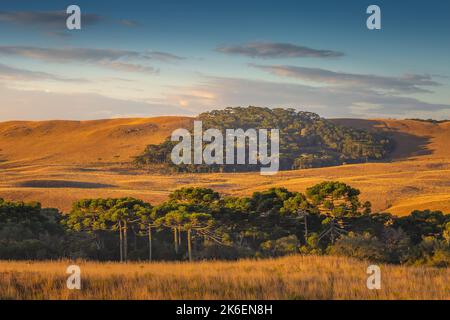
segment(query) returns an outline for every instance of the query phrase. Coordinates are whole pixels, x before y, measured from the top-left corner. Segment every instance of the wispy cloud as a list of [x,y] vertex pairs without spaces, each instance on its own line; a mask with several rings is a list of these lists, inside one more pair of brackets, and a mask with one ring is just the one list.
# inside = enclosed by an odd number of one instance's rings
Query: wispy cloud
[[283,83],[235,78],[213,77],[205,77],[204,81],[194,86],[173,88],[171,92],[167,94],[168,101],[173,104],[178,104],[193,111],[200,112],[219,106],[238,106],[255,105],[273,107],[291,107],[301,110],[316,112],[323,116],[330,117],[405,117],[409,118],[417,115],[436,118],[450,118],[450,104],[442,104],[428,103],[414,98],[398,96],[369,90],[356,90],[346,87],[336,87],[332,86],[316,87],[301,84]]
[[216,51],[227,54],[238,55],[242,55],[254,58],[330,58],[335,58],[345,55],[341,52],[330,50],[316,49],[304,46],[287,43],[263,42],[251,42],[246,44],[222,46],[216,49]]
[[432,76],[425,74],[407,74],[397,77],[384,76],[369,74],[358,74],[342,72],[337,72],[324,69],[293,66],[275,65],[262,65],[250,64],[254,67],[282,77],[289,77],[307,81],[325,84],[335,86],[340,86],[366,88],[370,90],[379,89],[386,91],[402,93],[416,93],[433,92],[422,87],[433,87],[441,85],[433,80]]
[[[68,39],[73,36],[74,33],[67,30],[66,26],[66,22],[68,15],[64,10],[59,11],[0,11],[0,23],[7,23],[18,26],[28,27],[32,30],[36,30],[44,35],[64,39]],[[82,12],[82,24],[84,28],[102,23],[109,23],[132,28],[141,26],[141,24],[137,21],[129,19],[112,19],[98,14]]]
[[[9,11],[11,12],[4,11],[0,11],[0,22],[6,22],[24,26],[33,26],[33,28],[41,28],[48,29],[61,28],[65,28],[66,24],[66,20],[68,16],[65,11]],[[83,25],[91,25],[96,24],[102,20],[102,17],[96,14],[88,13],[83,13]]]
[[11,82],[12,81],[27,81],[50,80],[54,81],[75,82],[88,82],[84,79],[77,79],[61,77],[56,75],[44,72],[33,71],[11,67],[6,65],[0,64],[0,80]]
[[186,59],[187,58],[183,57],[169,53],[160,51],[154,51],[148,50],[144,52],[144,56],[149,59],[152,59],[164,62],[176,62],[181,61]]
[[137,27],[142,26],[140,25],[142,24],[137,21],[128,19],[123,19],[119,20],[119,22],[120,24],[125,26],[128,27]]
[[105,66],[105,67],[119,71],[126,72],[144,73],[151,74],[158,74],[159,70],[153,67],[130,63],[121,62],[115,61],[104,61],[106,62],[101,62],[101,65]]
[[23,46],[0,46],[0,55],[29,58],[48,62],[65,63],[86,63],[121,71],[148,73],[153,74],[157,73],[157,69],[146,64],[150,61],[163,61],[165,62],[182,60],[183,58],[169,53],[154,51],[138,52],[136,51],[124,50],[89,48],[46,48]]
[[87,62],[96,62],[104,60],[108,60],[110,61],[125,58],[145,58],[141,53],[134,51],[107,49],[83,48],[47,48],[24,46],[0,46],[0,55],[4,55],[17,56],[39,60],[44,60],[50,62],[68,62],[72,61]]
[[153,103],[142,101],[137,101],[107,97],[99,94],[89,93],[65,93],[47,92],[32,90],[19,90],[5,87],[0,84],[0,95],[2,98],[2,107],[0,107],[0,121],[9,120],[38,120],[61,119],[86,120],[122,117],[140,117],[172,114],[173,115],[193,115],[182,108],[175,105]]

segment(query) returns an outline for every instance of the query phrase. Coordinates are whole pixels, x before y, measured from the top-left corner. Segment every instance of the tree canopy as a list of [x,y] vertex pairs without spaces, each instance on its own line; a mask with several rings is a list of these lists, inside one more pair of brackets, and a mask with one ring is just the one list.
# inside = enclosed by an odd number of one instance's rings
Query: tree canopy
[[[338,125],[321,117],[315,113],[278,108],[273,109],[250,106],[246,108],[241,107],[227,108],[223,110],[216,110],[200,114],[196,119],[202,121],[204,130],[211,128],[219,129],[224,134],[226,129],[280,129],[280,170],[286,170],[340,165],[347,163],[357,163],[384,159],[393,148],[393,143],[390,138],[384,135],[371,132]],[[248,164],[244,165],[218,164],[209,165],[201,164],[185,164],[173,165],[170,156],[171,152],[176,143],[170,141],[170,136],[163,143],[155,145],[149,145],[143,153],[135,159],[136,164],[143,166],[162,165],[173,170],[181,172],[220,172],[251,171],[260,170],[260,165]]]
[[167,201],[154,206],[144,201],[130,197],[98,199],[84,199],[74,202],[71,212],[61,213],[54,209],[43,208],[37,203],[11,202],[0,200],[0,259],[13,259],[83,258],[101,260],[158,260],[231,259],[255,257],[270,257],[288,254],[327,254],[340,255],[386,263],[426,264],[439,267],[450,266],[450,214],[429,210],[413,211],[410,215],[399,217],[383,212],[370,213],[370,202],[361,203],[359,190],[339,181],[326,181],[305,189],[305,193],[293,192],[283,188],[274,188],[256,192],[247,197],[226,196],[208,188],[183,188],[175,190],[169,195]]

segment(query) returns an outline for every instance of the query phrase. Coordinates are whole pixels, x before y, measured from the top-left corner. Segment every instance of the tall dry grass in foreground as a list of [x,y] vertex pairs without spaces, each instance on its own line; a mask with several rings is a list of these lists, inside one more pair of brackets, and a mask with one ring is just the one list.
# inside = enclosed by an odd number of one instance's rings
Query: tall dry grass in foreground
[[450,269],[419,268],[382,265],[382,290],[368,290],[366,286],[368,263],[337,257],[294,256],[276,259],[260,260],[243,260],[234,262],[158,263],[131,263],[127,264],[111,263],[81,262],[75,263],[81,266],[82,290],[70,290],[66,288],[66,267],[74,262],[69,261],[47,262],[0,262],[0,299],[7,299],[450,299]]

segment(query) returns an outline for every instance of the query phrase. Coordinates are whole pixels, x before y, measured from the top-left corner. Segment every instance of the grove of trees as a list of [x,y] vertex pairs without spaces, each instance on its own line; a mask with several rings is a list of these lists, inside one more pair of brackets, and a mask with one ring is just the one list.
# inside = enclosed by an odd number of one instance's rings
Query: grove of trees
[[[273,109],[249,106],[245,108],[241,107],[229,108],[202,113],[196,119],[202,121],[204,130],[211,128],[220,129],[224,134],[226,129],[280,129],[280,170],[286,170],[340,165],[346,163],[357,163],[383,159],[393,150],[393,141],[388,137],[384,135],[337,125],[331,121],[325,119],[314,113],[278,108]],[[176,143],[171,141],[169,136],[165,141],[160,144],[147,146],[146,150],[134,160],[138,166],[159,166],[180,172],[220,172],[253,171],[261,170],[259,165],[211,165],[191,164],[173,165],[170,156],[171,152]]]
[[292,192],[284,188],[273,188],[245,197],[224,196],[208,188],[181,188],[171,193],[167,201],[157,205],[152,205],[141,200],[127,197],[112,199],[85,199],[74,202],[71,212],[61,213],[54,209],[43,208],[37,203],[8,202],[0,199],[0,259],[55,259],[60,258],[127,261],[132,260],[180,260],[225,259],[272,257],[292,254],[341,255],[379,262],[401,264],[425,264],[440,267],[450,266],[450,215],[437,211],[414,211],[408,216],[399,217],[386,213],[372,213],[370,203],[359,201],[359,191],[344,183],[335,181],[326,181],[306,189],[306,193]]

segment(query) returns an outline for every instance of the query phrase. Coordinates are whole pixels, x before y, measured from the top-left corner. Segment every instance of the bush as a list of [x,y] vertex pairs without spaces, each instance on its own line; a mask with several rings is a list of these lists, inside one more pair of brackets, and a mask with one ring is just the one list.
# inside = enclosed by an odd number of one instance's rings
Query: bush
[[260,247],[263,254],[267,254],[270,256],[281,256],[291,254],[298,253],[298,239],[294,234],[289,236],[280,238],[276,240],[270,240],[262,243]]
[[362,260],[367,260],[377,262],[384,262],[388,260],[383,244],[375,237],[367,233],[361,235],[350,232],[348,236],[343,236],[336,241],[336,243],[329,248],[329,253],[333,255],[345,256]]

